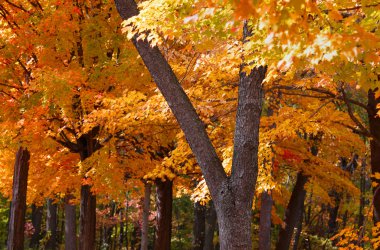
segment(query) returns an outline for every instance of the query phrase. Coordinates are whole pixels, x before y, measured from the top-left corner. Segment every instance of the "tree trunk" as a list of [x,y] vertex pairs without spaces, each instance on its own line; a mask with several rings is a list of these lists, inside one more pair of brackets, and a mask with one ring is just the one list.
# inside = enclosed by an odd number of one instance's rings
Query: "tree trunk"
[[[375,92],[379,90],[377,88],[373,90],[369,90],[368,95],[368,99],[367,110],[369,123],[370,131],[372,138],[370,138],[371,163],[371,171],[373,175],[376,173],[380,173],[380,117],[376,115],[378,111],[377,106],[380,102],[380,98],[375,98]],[[373,196],[374,212],[374,223],[380,222],[380,188],[379,184],[378,186],[373,188],[374,198]],[[373,179],[373,181],[380,184],[379,180]]]
[[205,230],[205,210],[206,210],[205,206],[201,205],[200,202],[196,202],[195,204],[194,202],[194,214],[193,235],[193,250],[203,250],[204,246]]
[[260,219],[259,234],[259,249],[262,250],[270,250],[271,248],[271,241],[270,237],[271,233],[271,213],[273,202],[273,200],[271,194],[267,191],[263,191],[261,197]]
[[25,218],[26,206],[27,184],[29,165],[30,154],[28,150],[20,147],[16,155],[16,158],[14,166],[13,185],[12,200],[10,212],[9,224],[7,244],[7,250],[20,250],[24,249],[24,232]]
[[293,234],[294,229],[297,224],[302,218],[304,207],[304,201],[306,196],[306,192],[304,187],[308,180],[308,177],[299,172],[297,175],[297,180],[285,213],[285,228],[281,228],[279,235],[279,239],[276,246],[276,250],[288,250],[290,246]]
[[148,242],[149,236],[148,238],[149,228],[149,223],[150,205],[151,187],[150,183],[145,182],[144,185],[144,195],[142,220],[141,237],[141,250],[148,250]]
[[172,205],[173,193],[172,188],[173,182],[168,180],[163,182],[160,178],[155,181],[156,187],[156,196],[157,194],[156,201],[157,212],[156,223],[156,233],[154,249],[157,250],[170,250],[171,237],[172,209]]
[[298,222],[296,226],[295,235],[294,237],[293,250],[297,250],[298,248],[298,244],[302,230],[302,227],[303,217],[302,215]]
[[91,187],[88,185],[82,185],[81,188],[80,214],[80,250],[91,250],[95,249],[96,224],[96,196],[91,193]]
[[45,249],[56,249],[58,244],[57,243],[57,205],[55,202],[54,204],[52,199],[48,199],[47,202],[47,212],[46,225],[46,229],[50,234],[49,240],[47,241]]
[[363,157],[362,159],[360,177],[360,203],[358,219],[358,226],[359,228],[363,226],[364,222],[364,214],[365,202],[366,184],[366,176],[365,172],[366,164],[366,159]]
[[329,214],[328,229],[328,236],[333,236],[336,232],[338,228],[337,222],[336,222],[338,214],[338,212],[340,204],[340,196],[343,194],[338,193],[335,191],[333,191],[332,195],[334,199],[334,205],[332,208],[329,204],[328,210]]
[[213,240],[216,227],[216,221],[217,217],[216,216],[216,212],[212,201],[210,201],[206,211],[205,222],[205,233],[204,246],[203,250],[214,250]]
[[119,249],[121,250],[123,247],[123,243],[125,235],[124,233],[124,229],[123,212],[124,212],[123,209],[120,209],[119,212],[120,225],[119,240],[118,239]]
[[73,250],[77,249],[76,228],[76,206],[71,204],[70,203],[71,196],[67,196],[65,199],[65,203],[64,207],[65,211],[65,250]]
[[43,213],[43,206],[36,206],[34,203],[32,206],[32,218],[31,218],[34,229],[34,232],[30,241],[29,247],[32,248],[38,248],[39,246],[39,242],[41,238],[41,228]]
[[[185,135],[187,141],[201,169],[214,202],[218,218],[221,249],[228,250],[238,249],[239,250],[252,249],[251,230],[251,217],[252,203],[257,177],[258,168],[257,163],[259,135],[259,126],[263,96],[262,85],[266,72],[266,67],[255,68],[247,75],[244,70],[240,70],[239,92],[234,141],[234,152],[231,177],[227,177],[221,162],[205,130],[205,125],[201,120],[170,66],[157,47],[152,47],[147,40],[139,39],[137,33],[132,39],[133,43],[172,111]],[[127,19],[140,13],[134,0],[115,0],[116,7],[123,19]],[[244,27],[244,37],[250,36],[246,22]]]

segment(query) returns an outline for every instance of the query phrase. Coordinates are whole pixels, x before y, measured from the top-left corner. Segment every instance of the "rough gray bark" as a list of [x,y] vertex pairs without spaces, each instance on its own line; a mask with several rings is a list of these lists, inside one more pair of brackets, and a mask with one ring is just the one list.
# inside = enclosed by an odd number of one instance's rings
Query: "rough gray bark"
[[31,218],[34,229],[34,232],[30,241],[29,247],[32,248],[38,248],[39,246],[39,242],[41,239],[41,228],[43,213],[43,206],[36,206],[34,203],[32,206],[32,214]]
[[206,210],[205,223],[205,235],[204,246],[203,250],[214,250],[214,246],[213,241],[216,228],[217,225],[216,224],[217,217],[216,216],[216,212],[212,201],[211,200]]
[[156,226],[156,232],[154,250],[170,250],[171,238],[172,211],[173,189],[172,191],[173,182],[168,180],[166,181],[161,181],[161,179],[157,179],[155,182],[156,186],[156,205],[157,209]]
[[10,212],[7,245],[7,250],[20,250],[24,249],[24,232],[25,218],[26,206],[27,184],[29,165],[30,153],[26,148],[20,147],[16,154],[16,158],[14,166],[13,185],[12,201],[11,206]]
[[[231,176],[227,177],[220,160],[206,132],[204,124],[200,119],[170,66],[157,47],[152,48],[146,40],[137,40],[137,34],[132,40],[141,57],[180,125],[201,169],[213,199],[217,214],[219,224],[220,242],[222,249],[252,249],[251,234],[251,220],[252,200],[254,193],[257,176],[258,131],[262,104],[262,83],[266,73],[266,67],[254,68],[248,75],[241,70],[240,76],[238,104],[237,112],[232,172]],[[135,0],[115,0],[116,6],[122,18],[127,19],[139,14]],[[249,35],[246,24],[244,35]]]
[[308,177],[301,172],[297,173],[297,179],[289,202],[285,214],[285,228],[281,228],[279,235],[279,239],[276,246],[276,250],[288,250],[290,246],[294,230],[297,225],[302,218],[303,213],[304,209],[304,202],[306,195],[306,191],[304,187],[308,180]]
[[260,219],[259,232],[259,250],[270,250],[271,248],[271,241],[270,237],[271,225],[271,213],[273,202],[273,200],[271,194],[267,192],[269,191],[263,191],[261,197]]
[[146,182],[144,184],[144,194],[142,222],[141,235],[141,250],[148,250],[148,244],[149,224],[150,204],[151,188],[151,184]]
[[70,203],[71,196],[67,196],[65,199],[65,203],[64,207],[65,213],[65,250],[73,250],[77,249],[76,230],[76,206],[71,204]]
[[52,199],[48,199],[47,202],[47,208],[46,225],[46,229],[50,234],[49,240],[48,240],[46,244],[45,249],[56,249],[58,245],[57,240],[57,226],[58,222],[57,213],[57,205],[55,202],[54,204]]
[[194,203],[194,213],[193,234],[193,240],[192,244],[193,246],[193,250],[203,250],[204,245],[205,233],[205,215],[206,209],[199,201]]

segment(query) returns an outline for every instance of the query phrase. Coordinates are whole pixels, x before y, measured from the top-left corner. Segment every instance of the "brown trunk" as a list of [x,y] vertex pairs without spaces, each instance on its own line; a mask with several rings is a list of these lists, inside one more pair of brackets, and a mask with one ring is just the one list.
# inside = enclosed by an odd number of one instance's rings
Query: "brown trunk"
[[144,184],[144,195],[142,220],[141,237],[141,250],[148,250],[148,242],[149,224],[150,204],[151,188],[151,184],[146,182]]
[[213,242],[216,226],[216,212],[212,201],[211,200],[208,207],[207,207],[205,219],[205,235],[204,246],[203,250],[214,250],[214,246]]
[[88,185],[82,185],[81,188],[80,214],[80,245],[79,250],[91,250],[95,249],[96,224],[96,196],[91,193],[91,187]]
[[[170,66],[157,47],[150,46],[149,41],[138,39],[138,33],[131,39],[149,71],[172,111],[185,135],[187,141],[201,169],[214,202],[218,218],[221,248],[229,250],[237,249],[239,250],[252,249],[251,232],[251,217],[252,203],[258,171],[257,162],[259,125],[262,105],[262,83],[266,73],[266,67],[255,68],[247,75],[243,69],[240,73],[238,105],[236,119],[236,126],[234,140],[234,151],[231,177],[227,177],[220,160],[205,130],[205,125],[201,120]],[[116,7],[123,20],[139,14],[136,2],[132,0],[115,0]],[[249,35],[246,23],[244,37]]]
[[16,155],[16,158],[14,166],[13,187],[12,200],[10,212],[7,246],[7,250],[20,250],[24,249],[24,228],[25,220],[26,204],[27,184],[29,165],[30,154],[28,150],[20,147]]
[[47,210],[46,225],[46,229],[50,234],[49,240],[47,241],[45,249],[56,249],[58,244],[57,243],[57,205],[55,202],[54,204],[52,199],[48,199],[47,204]]
[[330,196],[334,199],[334,205],[332,208],[329,204],[328,210],[329,214],[328,229],[328,236],[333,236],[336,232],[338,228],[337,221],[338,212],[340,204],[341,196],[342,194],[335,191],[333,191]]
[[308,177],[299,172],[297,175],[297,178],[295,186],[292,192],[292,194],[285,213],[285,228],[281,228],[279,235],[279,239],[276,246],[276,250],[288,250],[290,246],[294,230],[299,221],[303,219],[302,218],[304,207],[304,201],[306,196],[306,192],[304,187],[308,180]]
[[[377,88],[373,90],[369,90],[368,95],[368,101],[367,108],[368,116],[370,131],[372,138],[370,138],[371,163],[371,171],[373,175],[380,172],[380,118],[377,114],[378,110],[376,105],[380,104],[380,98],[375,99],[375,92],[379,90]],[[380,221],[380,187],[379,185],[373,189],[374,195],[373,199],[374,209],[374,221],[375,223]],[[373,179],[373,181],[379,183],[379,180]]]
[[271,241],[270,237],[271,233],[271,213],[273,202],[273,200],[271,194],[267,192],[269,191],[263,191],[261,197],[260,219],[259,234],[259,249],[262,250],[270,250],[271,248]]
[[76,228],[76,206],[71,204],[70,203],[71,196],[67,196],[65,199],[65,208],[64,206],[65,214],[65,250],[73,250],[77,249]]
[[203,250],[204,245],[205,229],[205,206],[201,205],[200,202],[196,202],[195,204],[194,202],[194,214],[193,235],[193,250]]
[[172,205],[173,193],[172,188],[173,182],[168,180],[163,182],[159,179],[155,181],[156,187],[156,196],[157,194],[156,203],[157,210],[156,225],[156,233],[154,249],[157,250],[170,250],[171,237],[172,209]]
[[43,212],[43,207],[41,206],[36,206],[34,203],[32,206],[32,223],[34,228],[34,232],[30,241],[30,243],[29,247],[32,248],[38,248],[39,246],[39,242],[41,238],[41,228]]

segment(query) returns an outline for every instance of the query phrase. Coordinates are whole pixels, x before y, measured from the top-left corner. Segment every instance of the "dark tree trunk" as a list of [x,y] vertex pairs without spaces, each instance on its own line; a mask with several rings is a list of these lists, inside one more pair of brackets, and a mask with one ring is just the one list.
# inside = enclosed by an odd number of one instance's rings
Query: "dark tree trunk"
[[195,202],[197,203],[194,203],[194,214],[193,235],[193,250],[203,250],[204,246],[205,234],[205,212],[206,208],[199,202]]
[[334,199],[334,205],[332,208],[329,204],[328,210],[329,214],[328,229],[328,236],[331,236],[335,234],[338,228],[337,221],[338,212],[340,204],[340,198],[341,194],[336,192],[337,191],[333,191],[332,195]]
[[292,192],[292,194],[285,213],[285,228],[281,228],[279,235],[279,239],[276,246],[276,250],[288,250],[290,246],[294,230],[294,229],[298,223],[302,219],[304,208],[304,201],[306,196],[306,192],[304,187],[308,180],[308,177],[299,172],[297,175],[297,178],[295,186]]
[[151,188],[151,184],[146,182],[144,184],[144,193],[143,208],[142,219],[141,238],[141,250],[148,250],[148,244],[149,224],[150,204]]
[[295,235],[294,237],[293,250],[297,250],[298,248],[298,244],[302,230],[302,226],[303,218],[302,215],[298,222],[296,226]]
[[88,185],[82,185],[81,188],[80,214],[80,245],[79,250],[93,250],[95,247],[96,225],[96,196],[91,193],[91,187]]
[[271,248],[271,213],[273,202],[273,200],[271,194],[267,192],[269,191],[263,191],[261,197],[260,219],[259,234],[259,249],[262,250],[270,250]]
[[30,241],[30,248],[38,248],[39,246],[39,242],[41,238],[41,228],[43,213],[43,206],[36,206],[34,203],[32,206],[32,223],[34,228],[34,232]]
[[156,233],[154,249],[157,250],[170,250],[171,237],[172,215],[172,208],[173,192],[172,188],[173,182],[168,180],[166,181],[161,181],[161,179],[157,179],[155,182],[156,186],[156,205],[157,209],[156,226]]
[[206,211],[205,222],[205,235],[204,246],[203,250],[214,250],[214,246],[213,242],[216,226],[216,219],[217,221],[216,212],[212,201],[210,201]]
[[366,176],[365,172],[366,164],[366,159],[364,158],[363,157],[361,165],[360,180],[360,203],[358,219],[358,226],[359,228],[363,226],[364,222],[364,214],[365,202],[366,184]]
[[[201,120],[170,66],[157,47],[151,47],[148,41],[139,39],[137,33],[132,40],[146,66],[172,111],[185,135],[187,141],[192,150],[201,169],[214,202],[218,218],[221,249],[252,250],[251,227],[251,217],[252,203],[257,177],[258,168],[257,163],[259,135],[259,126],[263,96],[262,85],[266,72],[266,67],[255,68],[247,75],[243,69],[240,73],[238,103],[234,141],[234,151],[231,177],[227,177],[220,160],[205,130],[205,125]],[[115,0],[116,7],[123,19],[127,19],[140,13],[134,0]],[[247,24],[244,24],[244,37],[249,36]]]
[[17,153],[15,162],[14,167],[12,200],[10,212],[7,246],[7,250],[20,250],[24,249],[24,230],[25,220],[26,204],[27,184],[29,165],[30,154],[28,150],[20,147]]
[[57,242],[57,205],[55,202],[54,204],[52,199],[48,199],[47,202],[47,210],[46,225],[46,229],[50,234],[49,240],[47,241],[45,249],[56,249],[58,245]]
[[[378,111],[377,106],[380,102],[380,98],[375,98],[375,92],[379,90],[377,88],[373,90],[369,90],[368,95],[368,101],[367,108],[368,116],[370,131],[372,138],[370,138],[371,163],[371,171],[373,175],[376,173],[380,173],[380,117],[376,115]],[[380,188],[379,184],[378,186],[373,188],[374,195],[373,199],[374,209],[374,221],[375,223],[380,221]],[[379,180],[373,179],[373,181],[379,183]]]
[[120,226],[119,239],[118,243],[119,245],[119,249],[121,250],[123,247],[123,243],[125,235],[124,233],[124,229],[123,212],[124,212],[123,209],[120,209],[119,212]]
[[65,213],[65,250],[73,250],[77,249],[76,227],[76,206],[71,204],[70,203],[70,199],[72,198],[70,195],[65,198],[65,203],[64,207]]
[[[112,234],[114,226],[112,225],[108,225],[103,227],[103,233],[102,242],[102,246],[106,247],[107,249],[111,249],[112,245]],[[116,205],[113,201],[110,205],[111,209],[110,213],[106,216],[109,217],[109,218],[114,216],[115,214],[116,209]]]

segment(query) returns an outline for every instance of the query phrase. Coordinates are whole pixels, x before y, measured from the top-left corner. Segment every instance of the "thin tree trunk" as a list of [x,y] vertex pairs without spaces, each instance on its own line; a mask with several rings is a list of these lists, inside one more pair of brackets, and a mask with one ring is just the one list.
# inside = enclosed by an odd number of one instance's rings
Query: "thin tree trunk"
[[[371,171],[373,175],[380,172],[380,117],[376,115],[378,111],[377,106],[380,102],[380,98],[375,98],[375,92],[379,90],[377,88],[373,90],[369,90],[368,95],[368,99],[367,110],[369,123],[370,131],[372,138],[370,138],[371,163]],[[380,187],[379,185],[373,188],[374,197],[373,198],[374,210],[374,221],[375,223],[380,221]],[[379,180],[373,179],[373,181],[379,183]]]
[[364,158],[363,157],[361,165],[360,180],[360,203],[358,219],[358,226],[359,228],[363,226],[364,220],[364,214],[365,202],[366,184],[366,176],[365,172],[366,164],[366,159]]
[[144,182],[144,193],[143,208],[142,219],[141,238],[141,250],[148,250],[148,244],[149,224],[150,204],[151,188],[151,184],[146,182]]
[[340,204],[340,198],[341,194],[336,192],[337,191],[333,191],[332,195],[334,199],[334,205],[332,208],[329,204],[328,210],[329,214],[328,229],[328,236],[330,236],[330,237],[335,234],[338,228],[337,222],[336,222],[338,214],[338,212]]
[[[201,169],[214,202],[218,218],[221,248],[231,250],[235,249],[242,250],[252,250],[251,227],[251,218],[252,202],[257,178],[258,168],[257,164],[259,135],[259,127],[263,96],[262,85],[266,72],[266,67],[256,67],[248,75],[245,70],[240,70],[239,92],[234,141],[234,152],[231,177],[227,177],[221,162],[207,134],[204,124],[201,120],[170,66],[157,47],[152,47],[147,40],[139,39],[137,33],[132,39],[133,43],[180,125]],[[116,8],[124,20],[139,14],[136,2],[132,0],[115,0]],[[245,38],[250,35],[246,22],[243,34]]]
[[285,228],[281,228],[279,235],[279,239],[276,246],[276,250],[288,250],[290,246],[293,234],[294,229],[300,219],[301,221],[302,219],[304,207],[304,202],[306,194],[304,187],[307,182],[308,177],[304,175],[301,171],[297,175],[297,178],[295,186],[292,192],[292,194],[285,213]]
[[27,184],[29,165],[30,154],[28,150],[20,147],[16,154],[16,158],[14,166],[13,185],[12,200],[10,212],[8,233],[7,248],[9,250],[24,250],[24,232],[25,218],[26,206]]
[[43,213],[43,206],[36,206],[34,203],[32,206],[32,223],[34,228],[34,232],[30,241],[30,243],[29,247],[32,248],[38,248],[39,246],[39,242],[41,238],[41,228]]
[[46,229],[50,234],[49,240],[47,241],[45,249],[56,249],[58,245],[57,242],[57,215],[57,205],[55,202],[54,204],[52,199],[48,199],[47,202],[47,212],[46,225]]
[[193,250],[203,250],[204,246],[205,234],[205,213],[206,209],[204,205],[200,204],[200,202],[199,201],[194,203],[194,214],[193,235]]
[[203,250],[214,250],[214,246],[213,242],[216,226],[216,219],[217,221],[216,212],[212,201],[210,201],[206,211],[205,224],[205,235],[204,246]]
[[76,227],[76,206],[71,204],[70,203],[70,198],[74,198],[69,195],[65,198],[65,203],[64,207],[65,213],[65,250],[73,250],[77,249]]
[[125,235],[124,232],[124,228],[123,213],[123,209],[120,209],[119,212],[120,226],[119,239],[118,243],[119,245],[119,249],[121,250],[123,247],[123,243]]
[[271,194],[267,192],[269,191],[263,191],[261,195],[261,201],[260,216],[259,237],[259,249],[262,250],[270,250],[271,248],[271,241],[270,237],[271,233],[270,234],[271,228],[271,213],[273,202],[273,200]]
[[172,206],[173,192],[172,188],[173,182],[168,180],[164,181],[158,178],[155,182],[156,186],[156,205],[157,209],[156,226],[156,233],[154,249],[157,250],[170,250],[171,237],[172,211]]

